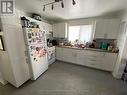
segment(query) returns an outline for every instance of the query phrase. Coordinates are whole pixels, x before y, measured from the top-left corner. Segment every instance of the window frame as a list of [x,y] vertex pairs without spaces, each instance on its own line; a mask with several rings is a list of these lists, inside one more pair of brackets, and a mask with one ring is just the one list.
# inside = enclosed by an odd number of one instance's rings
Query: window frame
[[67,36],[68,42],[69,40],[69,27],[72,26],[86,26],[84,25],[88,26],[86,25],[92,25],[92,30],[91,28],[92,31],[90,40],[91,42],[94,38],[95,30],[95,25],[93,24],[79,24],[75,25],[71,24],[73,25],[68,25],[68,29]]

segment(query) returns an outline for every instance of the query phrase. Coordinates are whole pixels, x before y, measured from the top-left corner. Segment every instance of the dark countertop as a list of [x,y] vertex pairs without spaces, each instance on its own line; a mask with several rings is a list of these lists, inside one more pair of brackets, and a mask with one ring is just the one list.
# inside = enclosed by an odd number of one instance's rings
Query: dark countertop
[[116,52],[112,52],[105,50],[92,48],[81,48],[68,46],[57,46],[55,47],[67,48],[79,50],[87,50],[92,51],[105,52],[110,53],[114,53]]

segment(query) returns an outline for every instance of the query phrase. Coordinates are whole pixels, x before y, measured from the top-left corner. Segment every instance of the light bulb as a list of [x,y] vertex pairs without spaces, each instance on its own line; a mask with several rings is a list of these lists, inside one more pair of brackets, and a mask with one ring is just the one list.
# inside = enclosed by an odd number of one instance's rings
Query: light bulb
[[72,4],[75,5],[76,4],[75,0],[72,0]]
[[64,8],[64,4],[62,0],[61,5],[61,7]]
[[45,5],[43,8],[43,11],[45,11]]
[[52,3],[51,9],[53,10],[54,9],[54,5]]

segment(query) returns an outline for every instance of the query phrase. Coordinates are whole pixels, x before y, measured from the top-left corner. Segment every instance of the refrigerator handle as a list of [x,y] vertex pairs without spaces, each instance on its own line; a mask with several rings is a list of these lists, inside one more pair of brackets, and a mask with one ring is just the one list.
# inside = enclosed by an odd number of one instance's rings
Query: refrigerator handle
[[30,59],[26,58],[26,63],[29,64],[29,60]]
[[25,50],[24,52],[26,57],[26,63],[29,64],[28,53],[29,52]]
[[26,57],[27,55],[28,57],[28,51],[25,50],[24,52]]

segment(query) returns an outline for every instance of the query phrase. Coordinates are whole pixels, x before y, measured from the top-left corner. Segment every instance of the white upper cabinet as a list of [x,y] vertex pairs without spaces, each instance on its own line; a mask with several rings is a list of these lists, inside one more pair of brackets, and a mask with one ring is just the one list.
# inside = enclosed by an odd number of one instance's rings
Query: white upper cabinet
[[52,31],[52,25],[48,23],[44,23],[44,27],[43,25],[45,32],[46,30],[47,35],[48,34]]
[[99,38],[112,39],[117,39],[119,30],[120,21],[116,19],[104,19],[100,20],[97,20],[96,22],[96,26],[95,31],[94,38]]
[[56,23],[58,24],[53,24],[53,37],[63,38],[67,38],[67,23]]

